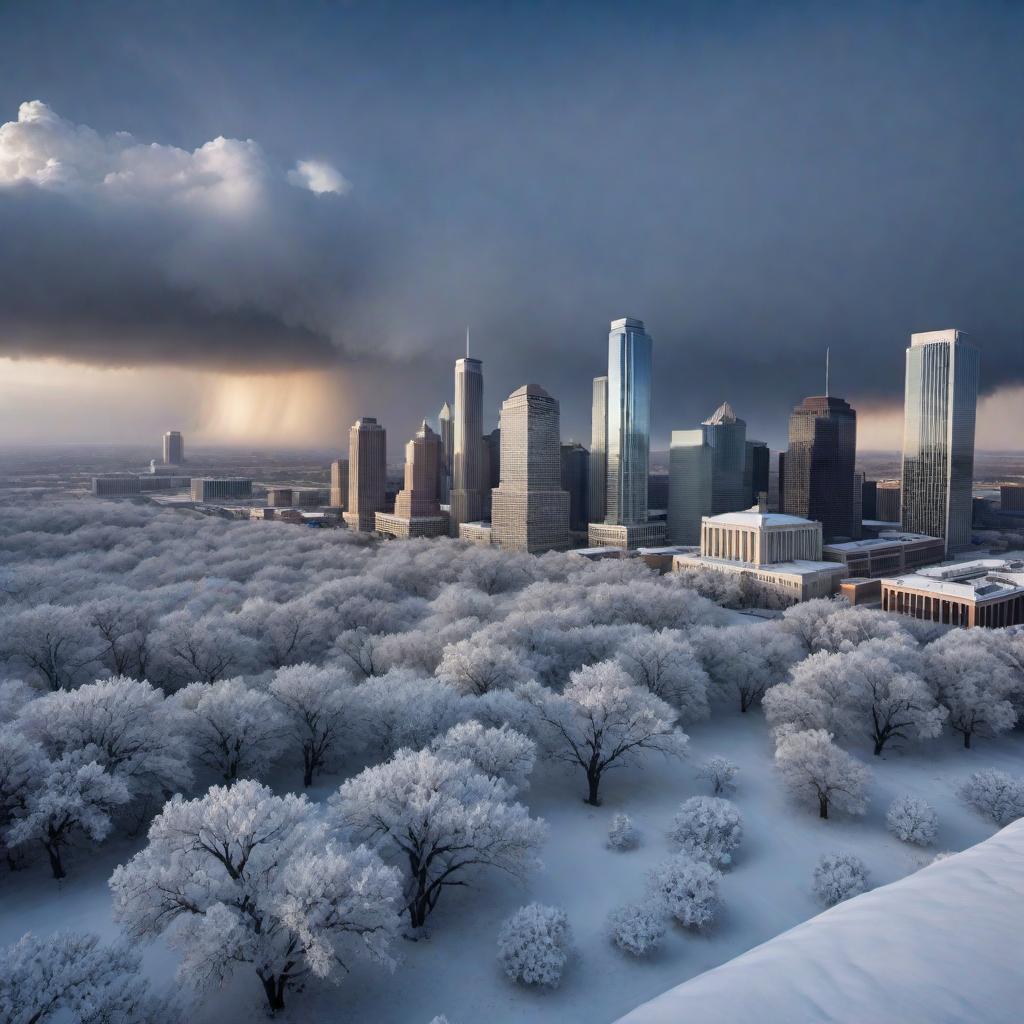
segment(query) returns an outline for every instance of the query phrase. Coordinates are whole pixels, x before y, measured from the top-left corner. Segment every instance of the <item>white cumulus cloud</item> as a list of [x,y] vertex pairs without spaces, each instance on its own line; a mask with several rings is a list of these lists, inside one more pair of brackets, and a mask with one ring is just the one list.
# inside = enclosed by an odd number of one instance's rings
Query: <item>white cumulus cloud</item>
[[327,162],[312,160],[299,160],[287,176],[290,184],[318,194],[327,193],[343,195],[351,189],[351,184],[337,169]]

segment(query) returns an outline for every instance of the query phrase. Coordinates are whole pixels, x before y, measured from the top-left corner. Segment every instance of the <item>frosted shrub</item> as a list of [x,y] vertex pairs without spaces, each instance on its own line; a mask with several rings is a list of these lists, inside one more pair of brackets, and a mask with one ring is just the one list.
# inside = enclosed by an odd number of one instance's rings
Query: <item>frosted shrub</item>
[[974,773],[960,787],[959,794],[963,799],[1001,827],[1006,825],[1024,815],[1024,780],[999,770],[985,769]]
[[703,927],[712,921],[718,909],[719,899],[718,886],[722,875],[714,868],[705,862],[695,860],[685,853],[679,853],[662,862],[648,873],[648,890],[650,897],[668,913],[686,927]]
[[731,801],[722,798],[698,796],[684,801],[674,818],[669,833],[669,838],[695,859],[705,861],[715,867],[731,864],[733,850],[738,847],[742,839],[742,823],[739,811]]
[[715,755],[702,764],[698,769],[697,778],[706,779],[711,783],[714,795],[718,796],[732,792],[735,788],[734,779],[739,770],[737,765],[722,756]]
[[633,849],[639,844],[639,835],[629,815],[624,813],[618,813],[613,818],[609,828],[607,846],[612,849],[621,851]]
[[893,801],[887,812],[887,828],[900,840],[925,847],[934,841],[937,831],[938,820],[935,810],[923,800],[909,796],[904,796]]
[[854,855],[838,853],[823,855],[814,871],[813,888],[819,899],[829,907],[867,890],[867,869],[861,860]]
[[570,954],[571,932],[565,910],[532,902],[521,908],[504,922],[498,938],[498,955],[505,972],[512,979],[523,983],[557,987]]
[[618,947],[636,957],[644,957],[655,949],[663,940],[666,929],[664,908],[656,902],[648,901],[643,903],[627,904],[613,910],[607,918],[607,925],[611,937]]

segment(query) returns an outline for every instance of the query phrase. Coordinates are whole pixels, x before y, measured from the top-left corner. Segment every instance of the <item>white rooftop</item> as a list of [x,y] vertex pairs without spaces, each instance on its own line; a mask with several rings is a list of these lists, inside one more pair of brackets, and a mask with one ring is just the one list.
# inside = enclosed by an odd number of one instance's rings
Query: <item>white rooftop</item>
[[823,572],[846,574],[847,569],[842,563],[831,561],[822,561],[798,560],[760,565],[755,565],[751,563],[705,556],[684,554],[676,557],[685,558],[688,564],[698,563],[709,568],[742,569],[754,572],[776,573],[794,575],[812,575]]
[[972,561],[943,565],[921,569],[914,573],[888,578],[882,582],[969,600],[984,599],[997,596],[1003,597],[1024,591],[1024,559],[979,559]]
[[718,525],[742,526],[750,528],[776,526],[783,526],[812,525],[812,521],[799,517],[780,513],[760,512],[757,506],[753,506],[749,510],[724,513],[718,515],[702,517],[702,521]]
[[848,551],[867,550],[875,548],[887,547],[893,544],[907,544],[925,541],[936,541],[937,538],[922,534],[891,531],[880,533],[877,538],[867,538],[860,540],[827,544],[823,546],[829,550]]

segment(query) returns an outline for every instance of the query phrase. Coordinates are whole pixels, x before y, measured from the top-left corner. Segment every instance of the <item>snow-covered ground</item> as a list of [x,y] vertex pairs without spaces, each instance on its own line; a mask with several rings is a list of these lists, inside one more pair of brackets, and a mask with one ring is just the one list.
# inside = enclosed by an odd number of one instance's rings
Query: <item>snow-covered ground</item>
[[[855,750],[874,770],[867,816],[821,821],[813,811],[791,805],[771,764],[773,749],[762,714],[717,710],[713,720],[692,727],[689,758],[682,762],[648,758],[646,768],[611,772],[602,787],[603,807],[586,806],[582,774],[554,764],[539,765],[526,798],[532,812],[547,819],[552,830],[543,853],[545,868],[523,884],[493,871],[478,877],[475,889],[448,891],[431,919],[429,939],[400,944],[404,962],[393,975],[371,969],[337,987],[315,985],[292,995],[285,1019],[319,1022],[346,1020],[384,1024],[425,1024],[442,1013],[454,1024],[518,1022],[610,1022],[665,991],[727,961],[820,912],[810,890],[813,867],[823,852],[846,851],[858,854],[870,868],[872,885],[886,885],[918,870],[939,850],[960,850],[989,838],[997,830],[956,798],[955,787],[971,770],[995,766],[1019,775],[1024,751],[1024,734],[980,742],[968,752],[950,735],[878,758]],[[695,934],[673,927],[661,949],[649,959],[637,961],[618,950],[607,938],[603,921],[610,910],[643,894],[645,871],[672,851],[664,834],[680,801],[709,788],[694,777],[698,763],[719,752],[741,766],[734,798],[744,817],[745,839],[722,885],[724,909],[708,933]],[[75,858],[63,886],[50,881],[41,862],[0,882],[0,946],[14,941],[29,929],[43,935],[62,927],[76,927],[115,937],[105,879],[139,846],[121,842]],[[502,976],[495,957],[496,936],[503,918],[530,899],[565,907],[572,925],[577,953],[557,991],[535,991],[515,986]],[[885,830],[885,812],[892,798],[906,793],[924,798],[939,811],[939,836],[933,849],[922,850],[902,844]],[[243,966],[226,990],[209,995],[200,1003],[193,1021],[223,1024],[262,1018],[264,998],[255,976]],[[628,811],[642,832],[641,847],[628,853],[605,849],[607,826],[617,811]],[[157,982],[170,979],[177,958],[158,945],[147,951],[146,968]],[[320,799],[332,793],[333,785],[321,785],[312,791]],[[687,1019],[713,1019],[712,1015],[686,1014]]]

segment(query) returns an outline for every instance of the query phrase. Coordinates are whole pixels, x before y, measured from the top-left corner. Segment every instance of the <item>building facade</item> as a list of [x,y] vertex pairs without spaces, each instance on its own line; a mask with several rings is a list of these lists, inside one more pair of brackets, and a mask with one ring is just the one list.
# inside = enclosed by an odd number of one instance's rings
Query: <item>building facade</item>
[[876,517],[863,516],[865,519],[876,518],[878,521],[901,524],[901,489],[898,483],[886,481],[877,483],[875,491]]
[[743,480],[743,487],[746,500],[746,507],[757,505],[761,494],[768,494],[770,485],[770,449],[766,443],[758,440],[747,440],[745,446],[745,458]]
[[583,532],[587,530],[589,497],[589,470],[590,454],[580,442],[570,441],[561,445],[561,487],[569,494],[570,500],[569,525],[570,531]]
[[921,535],[890,531],[884,531],[874,538],[828,544],[824,545],[822,553],[825,560],[839,562],[845,565],[848,577],[877,578],[910,571],[940,562],[945,558],[945,547],[940,539]]
[[182,465],[185,461],[183,436],[178,430],[166,431],[162,439],[162,451],[164,465]]
[[375,529],[383,535],[405,538],[419,536],[440,536],[448,533],[448,516],[442,513],[437,492],[439,468],[443,458],[443,449],[440,437],[424,420],[417,434],[407,443],[405,451],[404,487],[396,496],[393,513],[379,512],[375,513]]
[[607,414],[608,392],[608,376],[593,378],[592,393],[592,421],[589,478],[589,522],[604,522],[607,512],[607,443],[608,429]]
[[361,417],[351,426],[349,434],[349,486],[347,508],[342,517],[351,529],[364,532],[372,532],[375,528],[375,514],[386,510],[386,429],[373,417]]
[[252,480],[244,478],[192,478],[191,483],[191,499],[195,502],[211,502],[226,499],[252,499]]
[[792,411],[789,424],[789,442],[784,463],[785,474],[783,508],[785,514],[821,522],[825,540],[854,537],[854,479],[856,448],[856,413],[845,400],[827,395],[807,398]]
[[454,450],[454,427],[452,410],[447,400],[443,405],[438,415],[438,433],[440,438],[442,453],[442,461],[439,470],[438,495],[441,504],[446,504],[450,501],[451,479]]
[[969,547],[971,538],[974,441],[980,353],[956,329],[913,334],[906,356],[905,411],[903,448],[901,522],[905,530],[943,538],[948,554]]
[[1010,513],[1024,513],[1024,484],[1015,483],[1000,485],[1000,511]]
[[861,520],[877,520],[880,518],[877,513],[877,482],[873,480],[863,479],[861,487]]
[[569,545],[569,518],[570,496],[561,486],[560,412],[558,402],[539,385],[531,384],[519,388],[503,403],[501,411],[501,480],[492,497],[492,543],[508,550],[531,552],[566,549]]
[[450,497],[450,533],[457,537],[459,523],[481,521],[483,509],[481,491],[483,487],[483,390],[482,361],[466,357],[455,361],[455,397],[453,435],[452,486]]
[[330,491],[330,498],[329,503],[332,507],[340,509],[343,513],[347,508],[349,479],[349,463],[347,459],[338,459],[331,462]]

